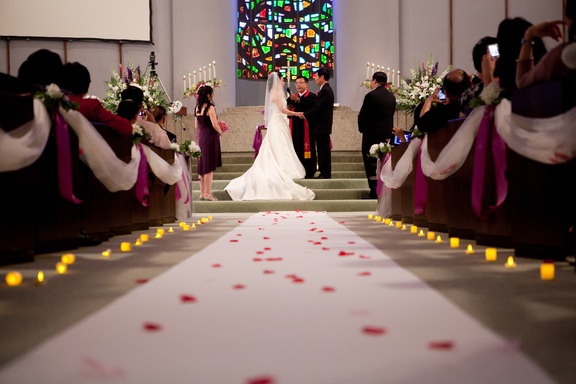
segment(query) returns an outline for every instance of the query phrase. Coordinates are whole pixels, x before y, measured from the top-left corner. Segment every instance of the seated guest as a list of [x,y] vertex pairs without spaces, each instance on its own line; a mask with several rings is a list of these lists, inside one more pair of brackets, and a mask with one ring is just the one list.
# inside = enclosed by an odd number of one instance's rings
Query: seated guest
[[471,100],[479,96],[483,89],[485,84],[491,83],[495,81],[494,74],[494,70],[497,58],[492,57],[488,51],[488,45],[497,44],[497,39],[494,37],[486,36],[478,41],[474,47],[472,53],[473,63],[477,73],[472,82],[472,86],[463,92],[461,99],[461,111],[465,116],[469,115],[472,109],[469,105]]
[[419,130],[423,132],[431,132],[447,126],[448,121],[459,118],[460,116],[460,98],[462,94],[470,85],[470,79],[467,73],[460,69],[450,71],[444,78],[442,88],[445,95],[445,100],[440,100],[438,95],[441,88],[436,89],[426,100],[423,105],[417,125]]
[[32,86],[34,90],[44,90],[45,86],[53,83],[60,86],[63,72],[63,64],[59,55],[51,51],[45,49],[41,49],[31,54],[20,66],[18,72],[18,78],[28,86]]
[[[516,73],[517,61],[522,44],[521,42],[525,32],[533,24],[522,18],[516,16],[516,18],[503,20],[499,25],[497,35],[500,56],[497,60],[494,75],[498,77],[501,88],[507,91],[506,97],[509,97],[509,92],[516,89]],[[546,48],[540,38],[534,38],[534,44],[533,51],[535,62],[538,62],[541,57],[546,53]]]
[[120,134],[125,135],[132,135],[132,125],[125,119],[114,114],[104,108],[98,99],[86,98],[91,80],[90,74],[87,68],[78,62],[68,63],[64,65],[64,74],[62,84],[62,88],[72,93],[69,97],[70,100],[79,104],[78,111],[84,115],[89,121],[97,122],[105,124]]
[[140,125],[150,134],[149,142],[158,147],[164,149],[170,149],[170,141],[166,132],[156,123],[153,115],[148,111],[142,108],[144,97],[143,91],[139,88],[134,86],[129,86],[121,92],[121,99],[125,100],[129,99],[135,102],[139,105],[145,119],[138,117],[137,122]]
[[8,132],[26,123],[34,118],[33,98],[31,96],[29,87],[17,78],[0,72],[0,103],[7,113],[0,113],[0,129]]
[[150,109],[150,113],[154,116],[155,121],[167,134],[170,142],[175,143],[177,142],[177,138],[175,134],[167,130],[166,129],[167,117],[167,113],[165,108],[161,106],[155,106]]
[[523,88],[535,84],[557,81],[570,73],[576,73],[576,28],[574,24],[574,19],[576,19],[576,0],[567,0],[565,10],[565,18],[568,29],[568,42],[564,44],[560,44],[545,55],[541,59],[536,65],[533,56],[535,38],[550,37],[558,42],[561,36],[560,26],[562,21],[545,22],[528,27],[524,34],[520,51],[518,57],[516,69],[516,84],[519,88]]
[[138,120],[140,109],[140,105],[136,102],[130,99],[126,99],[121,101],[118,106],[116,112],[118,116],[128,121],[130,125],[132,131],[132,125],[136,123]]

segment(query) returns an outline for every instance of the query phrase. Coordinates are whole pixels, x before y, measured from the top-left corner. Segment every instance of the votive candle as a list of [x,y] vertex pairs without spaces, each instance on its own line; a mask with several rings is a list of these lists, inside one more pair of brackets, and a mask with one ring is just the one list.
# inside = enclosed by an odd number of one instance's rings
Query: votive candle
[[382,220],[381,216],[376,216],[375,220],[378,222],[381,222]]
[[66,273],[67,269],[67,265],[61,262],[58,262],[55,267],[56,271],[58,274],[62,274]]
[[450,243],[450,248],[459,248],[460,244],[460,239],[457,237],[452,237],[449,239]]
[[111,249],[107,249],[103,251],[102,252],[101,254],[102,256],[107,258],[111,256]]
[[21,274],[19,272],[15,271],[10,271],[12,272],[7,273],[5,277],[6,284],[9,286],[16,286],[20,285],[23,279]]
[[396,228],[400,228],[398,229],[402,228],[402,221],[397,221],[396,224]]
[[553,261],[551,260],[547,260],[542,263],[540,267],[540,271],[541,279],[547,281],[549,281],[554,280],[555,276],[555,266]]
[[401,230],[404,231],[408,230],[407,229],[406,225],[402,225],[402,226]]
[[440,235],[439,234],[436,238],[435,242],[439,244],[442,243],[443,243],[442,239]]
[[496,261],[497,259],[497,249],[495,248],[486,248],[485,253],[485,257],[486,261]]
[[149,240],[149,235],[147,234],[141,234],[140,236],[140,240],[143,242],[148,242]]
[[475,252],[471,244],[468,244],[467,248],[465,252],[466,254],[470,255],[475,253]]
[[418,234],[419,237],[424,237],[425,235],[424,231],[421,229]]
[[75,255],[71,253],[67,253],[62,255],[61,260],[62,263],[69,265],[73,264],[75,261]]
[[385,220],[385,224],[387,224],[387,225],[391,223],[391,219],[390,218],[386,218]]
[[172,227],[169,227],[168,231],[169,233],[173,233],[174,231]]
[[368,219],[371,220],[375,217],[374,216],[373,214],[368,214]]
[[515,261],[513,256],[508,256],[507,260],[505,264],[505,267],[510,269],[515,268],[516,268],[517,265]]
[[416,225],[412,225],[410,229],[411,234],[417,234],[418,232],[418,227]]
[[45,276],[43,272],[44,271],[38,271],[37,274],[36,280],[35,284],[37,285],[41,285],[43,284],[45,280]]
[[129,242],[121,242],[120,246],[120,250],[123,252],[127,252],[131,251],[131,243]]
[[164,235],[165,233],[165,229],[163,228],[158,228],[157,230],[157,234]]
[[431,231],[430,230],[427,234],[427,239],[430,240],[435,240],[435,232]]

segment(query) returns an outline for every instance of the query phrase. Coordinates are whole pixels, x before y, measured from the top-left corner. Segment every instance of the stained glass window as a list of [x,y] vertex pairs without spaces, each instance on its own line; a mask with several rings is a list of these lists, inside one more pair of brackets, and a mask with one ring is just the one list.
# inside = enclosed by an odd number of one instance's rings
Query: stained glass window
[[312,73],[323,67],[333,69],[334,63],[332,0],[238,0],[237,16],[238,20],[237,41],[237,73],[239,78],[260,79],[266,79],[268,73],[275,70],[286,76],[289,67],[291,80],[301,74],[310,78]]

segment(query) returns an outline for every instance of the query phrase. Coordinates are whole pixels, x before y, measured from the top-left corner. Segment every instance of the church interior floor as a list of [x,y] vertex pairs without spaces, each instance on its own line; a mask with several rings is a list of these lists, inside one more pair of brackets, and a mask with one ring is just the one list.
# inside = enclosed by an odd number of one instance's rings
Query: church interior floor
[[[556,263],[556,278],[552,281],[541,281],[540,276],[541,260],[516,258],[516,269],[505,269],[504,263],[511,250],[498,249],[498,262],[484,261],[484,248],[473,243],[476,253],[468,256],[463,250],[468,243],[462,239],[460,249],[451,249],[445,234],[441,233],[445,243],[441,244],[367,218],[368,212],[336,212],[328,216],[380,251],[397,264],[506,342],[510,351],[520,351],[559,383],[573,383],[576,376],[576,277],[574,268],[565,263]],[[63,252],[37,255],[33,263],[0,266],[1,280],[10,271],[18,271],[25,277],[21,285],[9,288],[5,283],[0,285],[0,373],[43,342],[66,330],[138,288],[160,277],[176,265],[189,259],[239,227],[254,214],[250,213],[213,213],[213,220],[189,231],[182,231],[177,224],[172,225],[176,233],[166,233],[162,239],[154,239],[156,228],[115,237],[101,245],[74,250],[76,261],[64,275],[58,275],[53,271]],[[119,251],[121,242],[133,242],[142,234],[149,234],[151,240],[125,254]],[[424,316],[404,319],[415,327],[427,328],[429,319]],[[46,281],[42,284],[35,284],[36,272],[45,271]],[[373,380],[347,381],[361,384],[386,382],[377,378]],[[276,383],[291,382],[264,378],[261,382]],[[103,257],[101,253],[107,249],[113,250],[110,258]],[[502,383],[517,382],[502,377]],[[488,382],[479,377],[474,382]],[[336,235],[328,230],[324,236]],[[237,383],[252,382],[240,379]],[[203,214],[194,220],[210,215]],[[346,241],[346,234],[339,241]],[[49,378],[51,372],[43,372]],[[164,225],[166,232],[170,225]]]

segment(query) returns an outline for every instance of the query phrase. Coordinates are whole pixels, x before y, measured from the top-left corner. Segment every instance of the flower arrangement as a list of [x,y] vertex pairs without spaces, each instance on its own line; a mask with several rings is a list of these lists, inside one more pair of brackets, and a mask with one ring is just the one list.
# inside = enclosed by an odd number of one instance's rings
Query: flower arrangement
[[370,148],[368,156],[376,158],[382,157],[381,156],[391,152],[392,148],[392,147],[389,142],[388,140],[386,143],[373,144]]
[[223,80],[219,79],[214,78],[214,79],[206,81],[201,81],[196,84],[194,84],[190,87],[185,90],[184,93],[184,98],[192,96],[196,97],[197,93],[199,89],[200,88],[205,85],[210,86],[213,88],[217,88],[223,86]]
[[413,130],[411,132],[411,138],[420,138],[426,135],[426,132],[420,131],[417,126],[414,126]]
[[372,88],[372,84],[371,80],[367,80],[363,81],[360,85],[360,87],[364,87],[371,90]]
[[470,101],[470,107],[473,108],[484,105],[498,105],[502,101],[503,97],[503,91],[498,83],[490,83],[484,86],[479,96],[475,98]]
[[151,136],[150,137],[150,133],[146,131],[143,127],[137,124],[133,124],[132,129],[132,141],[135,145],[136,144],[140,143],[142,139],[144,139],[149,140]]
[[417,105],[424,101],[434,92],[436,88],[442,85],[442,81],[445,75],[451,70],[451,65],[440,74],[438,72],[438,61],[433,62],[431,53],[426,63],[416,64],[410,71],[410,79],[401,78],[400,87],[395,88],[395,92],[397,99],[397,110],[405,110],[412,115]]
[[121,99],[121,92],[129,86],[135,86],[143,90],[144,96],[144,103],[147,109],[157,106],[162,106],[170,113],[176,113],[174,111],[178,104],[182,106],[180,102],[171,103],[166,93],[165,93],[159,80],[148,72],[144,73],[141,72],[140,66],[135,67],[129,62],[127,66],[120,65],[120,72],[112,71],[112,76],[110,80],[106,82],[108,88],[106,92],[107,97],[102,100],[102,103],[106,109],[115,112]]
[[51,84],[46,87],[45,92],[36,92],[35,97],[41,100],[47,109],[50,111],[58,109],[60,106],[67,111],[71,109],[78,109],[78,103],[72,102],[64,94],[57,84]]
[[197,145],[195,141],[186,140],[183,144],[180,145],[180,152],[184,154],[186,156],[190,156],[196,158],[200,158],[202,155],[200,147]]

